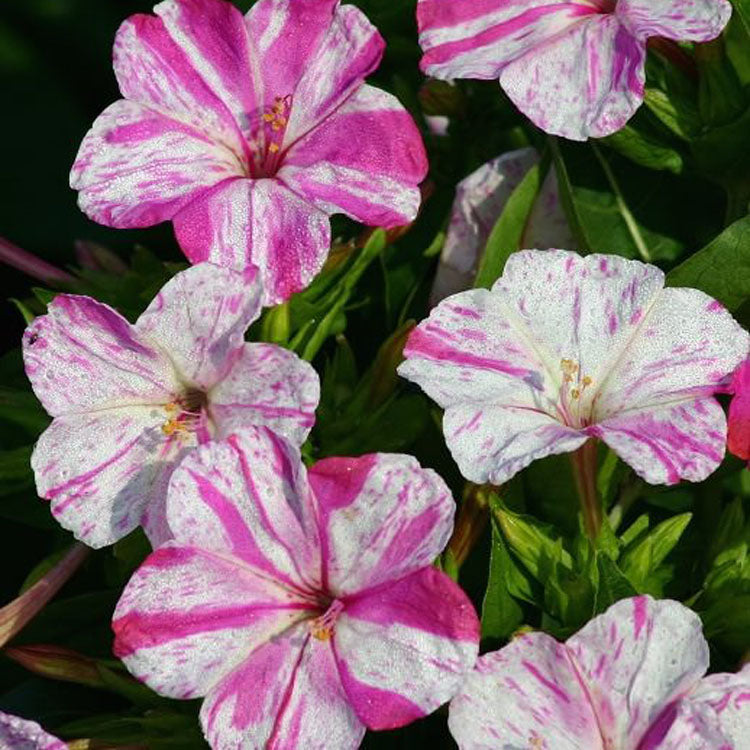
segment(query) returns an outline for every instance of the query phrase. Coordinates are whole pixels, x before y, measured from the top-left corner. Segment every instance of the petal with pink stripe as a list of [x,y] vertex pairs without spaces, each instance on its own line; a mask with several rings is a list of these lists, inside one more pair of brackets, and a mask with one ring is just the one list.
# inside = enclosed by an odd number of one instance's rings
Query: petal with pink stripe
[[370,729],[390,729],[404,725],[430,713],[453,696],[475,661],[478,652],[479,624],[472,604],[462,589],[443,573],[428,566],[392,584],[358,594],[348,600],[336,624],[334,646],[340,675],[349,700],[360,719]]
[[330,247],[330,228],[327,215],[291,191],[276,179],[237,179],[225,181],[189,205],[174,218],[174,226],[177,238],[184,252],[193,263],[205,260],[242,270],[251,264],[258,267],[264,292],[263,305],[272,305],[287,299],[291,294],[304,288],[321,269]]
[[232,554],[261,575],[280,582],[305,597],[320,587],[320,554],[317,530],[304,469],[297,449],[265,427],[247,427],[223,441],[204,444],[184,459],[173,474],[167,497],[167,518],[175,538],[221,554]]
[[121,100],[109,106],[97,119],[83,140],[70,174],[70,186],[79,191],[78,205],[89,217],[102,224],[122,228],[150,226],[171,218],[198,195],[212,185],[241,172],[241,166],[231,151],[190,125],[176,120],[133,101]]
[[342,106],[287,151],[278,178],[327,214],[341,212],[367,224],[389,227],[407,224],[415,218],[420,204],[420,192],[417,185],[427,174],[427,160],[421,138],[412,118],[395,97],[374,87],[363,85]]
[[646,481],[653,484],[675,484],[681,480],[702,481],[716,469],[725,455],[726,419],[723,409],[713,398],[704,398],[638,409],[626,410],[589,428],[587,433],[600,438],[605,442]]
[[256,648],[282,635],[289,627],[309,614],[307,607],[295,594],[277,583],[258,575],[239,560],[170,542],[154,552],[141,566],[128,583],[115,610],[112,626],[115,633],[114,650],[132,673],[161,695],[177,698],[191,698],[204,695],[237,664]]
[[[224,149],[232,154],[237,167],[235,174],[241,173],[243,165],[248,163],[248,147],[239,124],[228,107],[211,87],[213,83],[231,84],[233,77],[237,83],[246,75],[242,88],[234,92],[240,99],[240,108],[251,101],[253,85],[249,68],[222,71],[224,78],[217,80],[219,74],[215,66],[221,63],[239,64],[246,52],[237,44],[238,28],[233,28],[232,19],[235,9],[223,0],[198,4],[199,0],[169,0],[156,6],[156,11],[167,17],[173,30],[180,36],[185,48],[175,41],[163,19],[155,15],[139,14],[131,16],[120,26],[115,39],[113,54],[114,71],[123,97],[179,121],[214,142],[224,144]],[[205,23],[190,40],[185,37],[184,25],[201,4],[206,6],[201,10],[208,15]],[[202,47],[201,53],[206,51],[206,45],[212,47],[207,58],[196,54],[196,47]],[[228,102],[234,107],[238,102],[229,98]],[[212,30],[210,21],[219,22]],[[225,33],[227,38],[219,41]]]
[[658,406],[666,402],[684,401],[688,404],[697,398],[711,396],[727,381],[731,372],[743,361],[750,347],[750,337],[721,304],[699,290],[682,288],[666,288],[659,294],[636,321],[631,340],[612,359],[596,405],[597,420],[603,420],[625,409]]
[[201,711],[201,720],[207,740],[214,747],[263,748],[267,750],[327,750],[331,748],[354,748],[359,746],[365,730],[350,707],[343,692],[329,641],[322,641],[311,638],[307,624],[298,624],[256,650],[208,694]]
[[44,731],[38,723],[5,713],[0,712],[0,748],[6,748],[10,750],[66,750],[67,745],[57,738]]
[[210,413],[220,436],[226,436],[250,424],[264,425],[299,445],[304,442],[315,420],[315,412],[320,396],[320,381],[314,368],[295,354],[279,346],[259,343],[245,343],[240,357],[222,380],[211,391]]
[[617,747],[623,750],[635,750],[646,733],[669,705],[692,688],[707,670],[709,661],[708,646],[702,634],[701,621],[695,613],[677,602],[666,600],[656,601],[647,595],[619,601],[590,622],[567,641],[566,646],[588,691],[606,747]]
[[249,268],[242,273],[208,263],[201,263],[177,274],[163,287],[135,324],[137,334],[166,353],[179,373],[181,381],[186,385],[209,389],[221,380],[242,354],[245,331],[260,312],[261,290],[255,269]]
[[622,128],[642,102],[644,90],[646,45],[633,37],[614,15],[584,18],[567,32],[552,38],[507,65],[500,74],[500,84],[513,102],[532,122],[546,132],[575,140],[606,136]]
[[432,563],[445,546],[452,531],[455,505],[448,487],[434,471],[422,468],[413,457],[399,454],[371,454],[356,458],[329,458],[318,462],[309,471],[309,481],[319,508],[321,543],[324,566],[324,587],[337,597],[358,592],[389,581],[393,581]]
[[231,3],[224,0],[165,0],[154,7],[154,11],[161,20],[168,35],[183,52],[198,78],[206,84],[210,91],[227,109],[246,140],[252,136],[263,102],[263,87],[243,14]]
[[451,0],[419,0],[417,11],[420,45],[425,53],[420,65],[421,69],[431,76],[444,79],[461,78],[493,79],[498,77],[504,66],[525,53],[560,35],[582,20],[600,12],[596,0]]
[[537,409],[511,406],[493,405],[489,403],[468,403],[447,408],[443,420],[443,429],[446,443],[463,476],[473,482],[499,484],[506,481],[535,460],[551,455],[572,452],[586,442],[588,436],[575,429],[562,424],[545,412]]
[[51,510],[58,522],[86,544],[97,548],[113,543],[127,534],[140,524],[145,510],[165,493],[173,462],[187,446],[182,439],[168,439],[160,429],[168,417],[159,406],[132,406],[57,417],[37,441],[31,460],[39,496],[51,500]]
[[58,295],[48,306],[48,314],[37,317],[27,328],[23,337],[23,352],[25,369],[35,393],[48,413],[54,416],[93,409],[107,409],[134,404],[156,404],[168,402],[177,384],[173,366],[165,356],[139,337],[125,318],[108,306],[87,297],[72,295]]
[[628,26],[634,34],[642,38],[657,36],[683,41],[708,41],[718,36],[727,24],[732,12],[732,5],[725,0],[618,0],[616,11],[622,22]]
[[605,750],[595,716],[588,699],[587,692],[565,647],[544,633],[529,633],[516,638],[500,650],[483,655],[450,705],[449,729],[461,750],[487,750],[491,748],[537,748],[544,750]]

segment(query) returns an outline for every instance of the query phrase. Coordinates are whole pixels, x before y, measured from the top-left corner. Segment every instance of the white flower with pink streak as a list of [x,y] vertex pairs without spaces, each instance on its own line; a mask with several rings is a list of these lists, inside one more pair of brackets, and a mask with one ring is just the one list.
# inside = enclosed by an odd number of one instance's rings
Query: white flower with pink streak
[[592,438],[601,439],[650,484],[704,480],[723,460],[727,433],[727,418],[714,396],[748,352],[749,337],[721,304],[696,289],[664,288],[664,274],[656,267],[616,256],[590,255],[585,258],[564,250],[526,250],[513,254],[492,290],[475,289],[447,297],[410,335],[399,374],[415,382],[445,410],[443,425],[446,442],[465,477],[474,482],[501,484],[537,458],[575,450]]
[[319,378],[311,366],[280,346],[244,342],[244,332],[260,312],[261,287],[252,268],[242,273],[203,262],[174,276],[164,287],[133,326],[113,309],[86,296],[61,294],[50,303],[47,314],[36,318],[24,332],[23,349],[26,372],[37,396],[54,420],[37,441],[31,460],[39,495],[50,500],[53,516],[80,539],[95,548],[112,543],[142,524],[154,545],[170,537],[164,514],[165,493],[170,473],[181,457],[201,442],[221,437],[246,424],[266,424],[301,445],[312,426],[319,397]]
[[483,655],[450,706],[449,727],[461,750],[602,750],[747,750],[750,746],[750,665],[736,674],[714,674],[704,677],[709,665],[709,652],[698,615],[677,602],[643,596],[619,601],[562,644],[542,632],[523,634],[501,650]]
[[306,286],[323,265],[330,245],[329,214],[342,213],[367,224],[392,227],[414,220],[421,200],[418,186],[428,168],[422,140],[409,114],[392,95],[362,82],[380,63],[385,42],[359,9],[335,0],[259,0],[245,17],[226,0],[166,0],[155,6],[155,16],[136,14],[122,24],[114,44],[114,69],[123,97],[105,110],[85,137],[71,172],[71,186],[79,191],[80,208],[95,221],[114,227],[143,227],[172,219],[179,244],[191,262],[206,260],[241,269],[250,264],[260,267],[266,305],[280,302]]
[[531,121],[546,132],[577,140],[608,135],[620,129],[641,105],[644,94],[646,43],[651,36],[683,41],[707,41],[718,36],[730,18],[732,7],[726,0],[503,0],[419,0],[417,13],[421,46],[425,53],[420,66],[427,74],[440,79],[466,78],[497,79],[508,96]]
[[35,722],[12,715],[0,712],[0,750],[67,750],[67,745],[62,741],[46,732]]
[[365,730],[399,727],[431,712],[454,695],[478,656],[479,623],[472,605],[457,583],[431,565],[451,535],[455,505],[443,480],[408,456],[385,454],[323,459],[306,472],[296,448],[265,428],[247,428],[223,441],[203,445],[184,459],[172,476],[167,499],[167,517],[175,538],[149,556],[126,587],[114,614],[115,650],[132,673],[162,695],[177,698],[205,697],[200,716],[205,734],[211,747],[277,750],[345,750],[358,747]]

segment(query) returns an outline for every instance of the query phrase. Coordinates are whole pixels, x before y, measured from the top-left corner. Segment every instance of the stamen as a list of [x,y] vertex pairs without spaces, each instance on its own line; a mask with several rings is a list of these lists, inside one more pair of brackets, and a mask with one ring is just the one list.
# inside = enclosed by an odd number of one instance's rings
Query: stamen
[[310,626],[311,635],[318,640],[327,641],[332,637],[335,631],[335,623],[338,616],[344,608],[343,603],[338,600],[334,600],[323,615],[311,621]]

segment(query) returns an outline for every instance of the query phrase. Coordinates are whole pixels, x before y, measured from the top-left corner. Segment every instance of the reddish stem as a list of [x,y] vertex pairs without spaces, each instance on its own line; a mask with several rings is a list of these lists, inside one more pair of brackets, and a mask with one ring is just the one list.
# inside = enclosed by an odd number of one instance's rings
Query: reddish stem
[[596,485],[597,463],[597,440],[589,440],[571,455],[574,473],[584,520],[584,526],[587,536],[593,541],[598,535],[603,521],[601,503],[598,496]]

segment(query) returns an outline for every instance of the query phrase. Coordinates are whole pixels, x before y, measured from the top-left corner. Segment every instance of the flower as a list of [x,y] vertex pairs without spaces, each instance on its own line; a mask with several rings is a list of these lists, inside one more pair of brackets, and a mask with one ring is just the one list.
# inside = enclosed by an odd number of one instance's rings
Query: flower
[[750,359],[747,359],[738,367],[733,376],[730,388],[733,395],[729,408],[727,446],[728,450],[734,455],[745,460],[750,460]]
[[[431,302],[435,304],[449,295],[472,287],[482,254],[495,224],[502,213],[509,198],[527,173],[540,160],[534,148],[522,148],[504,154],[488,162],[458,183],[447,233],[431,294]],[[521,242],[522,247],[547,248],[573,246],[574,240],[560,203],[555,172],[549,170],[529,215]]]
[[648,482],[672,484],[682,479],[701,481],[720,464],[725,450],[726,418],[713,394],[748,352],[749,337],[722,305],[696,289],[664,288],[664,274],[656,267],[616,256],[590,255],[584,258],[563,250],[526,250],[513,254],[492,290],[474,289],[446,298],[410,335],[398,373],[416,383],[445,410],[443,425],[446,441],[464,476],[473,482],[501,484],[537,458],[575,450],[590,438],[600,438]]
[[241,269],[250,264],[260,267],[266,305],[276,303],[305,287],[323,265],[330,243],[329,215],[338,212],[368,224],[390,227],[409,223],[415,217],[421,197],[417,186],[428,171],[424,147],[413,120],[393,95],[362,83],[383,57],[384,41],[362,12],[350,5],[339,7],[338,0],[259,0],[246,16],[225,0],[165,0],[154,7],[156,16],[138,14],[125,21],[116,35],[113,66],[123,97],[105,110],[84,139],[71,172],[71,186],[79,192],[79,207],[93,220],[114,227],[143,227],[172,219],[179,244],[191,262],[206,260]]
[[40,496],[51,500],[54,517],[81,540],[96,548],[114,542],[142,524],[154,545],[170,536],[164,517],[164,498],[170,472],[181,456],[201,442],[228,434],[244,424],[265,424],[301,444],[312,426],[319,393],[319,379],[311,366],[279,346],[244,342],[242,334],[259,313],[260,288],[251,270],[242,274],[204,262],[176,275],[163,288],[134,326],[108,306],[84,296],[58,295],[48,307],[48,314],[35,319],[24,332],[23,349],[26,372],[37,396],[54,420],[36,443],[31,462]]
[[55,737],[47,733],[35,722],[23,719],[19,717],[0,712],[0,748],[6,748],[10,750],[67,750],[67,745]]
[[574,0],[562,3],[552,0],[419,0],[417,14],[421,46],[425,53],[420,66],[429,75],[443,79],[459,78],[498,79],[506,94],[531,121],[546,132],[577,140],[604,136],[619,130],[641,105],[644,93],[646,42],[649,37],[657,36],[686,41],[707,41],[719,35],[731,16],[731,4],[725,0]]
[[407,455],[383,454],[321,460],[306,472],[296,448],[264,428],[248,428],[224,441],[204,445],[184,459],[171,478],[166,509],[175,538],[149,556],[126,587],[114,613],[115,651],[132,673],[162,695],[177,698],[206,697],[199,717],[210,746],[219,749],[333,750],[358,747],[365,730],[399,727],[427,714],[452,697],[476,659],[480,626],[472,605],[458,585],[431,564],[450,536],[455,505],[443,480]]
[[697,615],[678,602],[641,596],[619,601],[562,644],[542,632],[524,634],[499,651],[483,655],[450,706],[449,727],[461,750],[476,750],[499,747],[562,750],[741,750],[750,735],[750,665],[737,674],[717,674],[703,677],[709,666],[709,650]]

